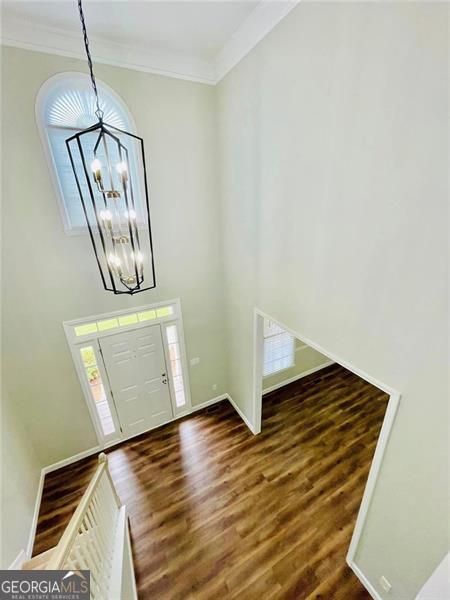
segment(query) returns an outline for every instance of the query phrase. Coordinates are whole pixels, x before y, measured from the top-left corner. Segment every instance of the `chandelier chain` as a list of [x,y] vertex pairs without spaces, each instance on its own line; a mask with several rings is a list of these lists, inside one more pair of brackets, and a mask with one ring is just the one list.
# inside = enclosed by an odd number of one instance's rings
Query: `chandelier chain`
[[82,27],[84,42],[85,49],[90,73],[90,77],[96,101],[96,109],[95,114],[101,122],[104,114],[100,107],[98,94],[96,82],[93,70],[93,65],[91,56],[89,48],[89,43],[83,10],[82,4],[82,0],[78,0],[78,6],[80,19]]

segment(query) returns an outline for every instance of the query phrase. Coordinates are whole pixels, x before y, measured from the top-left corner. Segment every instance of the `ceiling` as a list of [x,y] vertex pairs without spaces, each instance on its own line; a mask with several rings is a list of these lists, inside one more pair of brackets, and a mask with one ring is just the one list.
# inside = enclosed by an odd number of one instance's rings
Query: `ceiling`
[[[118,1],[108,3],[96,0],[85,0],[83,6],[89,35],[113,42],[137,46],[143,49],[170,52],[189,53],[200,59],[208,60],[214,57],[221,49],[227,40],[238,28],[258,4],[257,0],[232,2],[220,1],[208,2],[196,1],[192,2],[182,1]],[[3,2],[3,10],[12,16],[30,20],[39,25],[44,25],[79,33],[80,25],[76,1],[45,1],[16,0]]]
[[[196,1],[164,0],[154,1],[118,0],[114,1],[84,0],[83,5],[94,60],[214,84],[287,14],[298,0],[218,0]],[[83,48],[76,0],[41,1],[37,0],[2,0],[2,43],[32,49],[72,56],[82,56]]]

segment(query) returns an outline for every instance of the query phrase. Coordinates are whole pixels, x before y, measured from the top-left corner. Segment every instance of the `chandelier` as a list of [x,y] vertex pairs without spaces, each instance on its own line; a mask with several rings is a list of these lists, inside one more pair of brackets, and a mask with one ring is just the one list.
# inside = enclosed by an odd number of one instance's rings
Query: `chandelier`
[[91,82],[95,97],[97,122],[88,128],[78,132],[66,140],[66,144],[96,260],[104,288],[116,294],[134,294],[156,287],[144,149],[143,138],[105,123],[99,101],[81,0],[77,0]]

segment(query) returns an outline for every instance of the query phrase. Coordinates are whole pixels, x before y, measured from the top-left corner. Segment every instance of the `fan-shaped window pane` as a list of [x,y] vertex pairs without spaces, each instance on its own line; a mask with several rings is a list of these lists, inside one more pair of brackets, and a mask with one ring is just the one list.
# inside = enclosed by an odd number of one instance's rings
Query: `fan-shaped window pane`
[[[90,88],[81,89],[80,81],[66,81],[63,90],[59,90],[56,94],[52,94],[53,98],[49,98],[45,116],[47,125],[62,128],[67,128],[84,129],[96,122],[95,112],[96,108],[94,94]],[[126,129],[130,125],[119,107],[115,105],[114,100],[107,98],[105,92],[100,88],[101,99],[100,100],[100,107],[104,114],[104,121],[111,125],[120,129]]]
[[[80,232],[88,230],[65,142],[71,135],[96,123],[95,110],[96,110],[95,99],[89,78],[81,74],[68,74],[67,77],[59,77],[47,84],[38,105],[37,115],[47,148],[59,198],[62,205],[65,229]],[[119,129],[133,132],[133,128],[128,110],[115,94],[97,81],[101,108],[104,113],[104,122]],[[142,221],[139,206],[140,195],[138,192],[136,209],[138,222]],[[132,165],[136,163],[130,155],[130,161]]]

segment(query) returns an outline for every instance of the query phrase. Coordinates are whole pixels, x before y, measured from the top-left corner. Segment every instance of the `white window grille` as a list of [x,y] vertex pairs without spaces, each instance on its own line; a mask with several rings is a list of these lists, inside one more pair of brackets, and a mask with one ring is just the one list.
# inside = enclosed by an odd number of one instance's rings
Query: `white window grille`
[[[81,233],[87,232],[86,222],[83,210],[65,142],[66,139],[75,133],[97,122],[95,114],[95,99],[89,78],[85,75],[77,73],[65,73],[51,78],[41,87],[36,104],[36,116],[51,174],[56,189],[66,232]],[[117,128],[133,132],[134,128],[132,117],[122,100],[107,86],[98,82],[100,107],[104,114],[105,122]],[[143,216],[139,206],[140,194],[136,194],[137,201],[136,210],[138,224],[143,224]],[[139,178],[134,179],[140,184]],[[137,163],[131,159],[132,164]]]
[[264,353],[263,376],[269,376],[294,366],[295,362],[295,340],[293,336],[274,322],[267,319],[264,320]]

